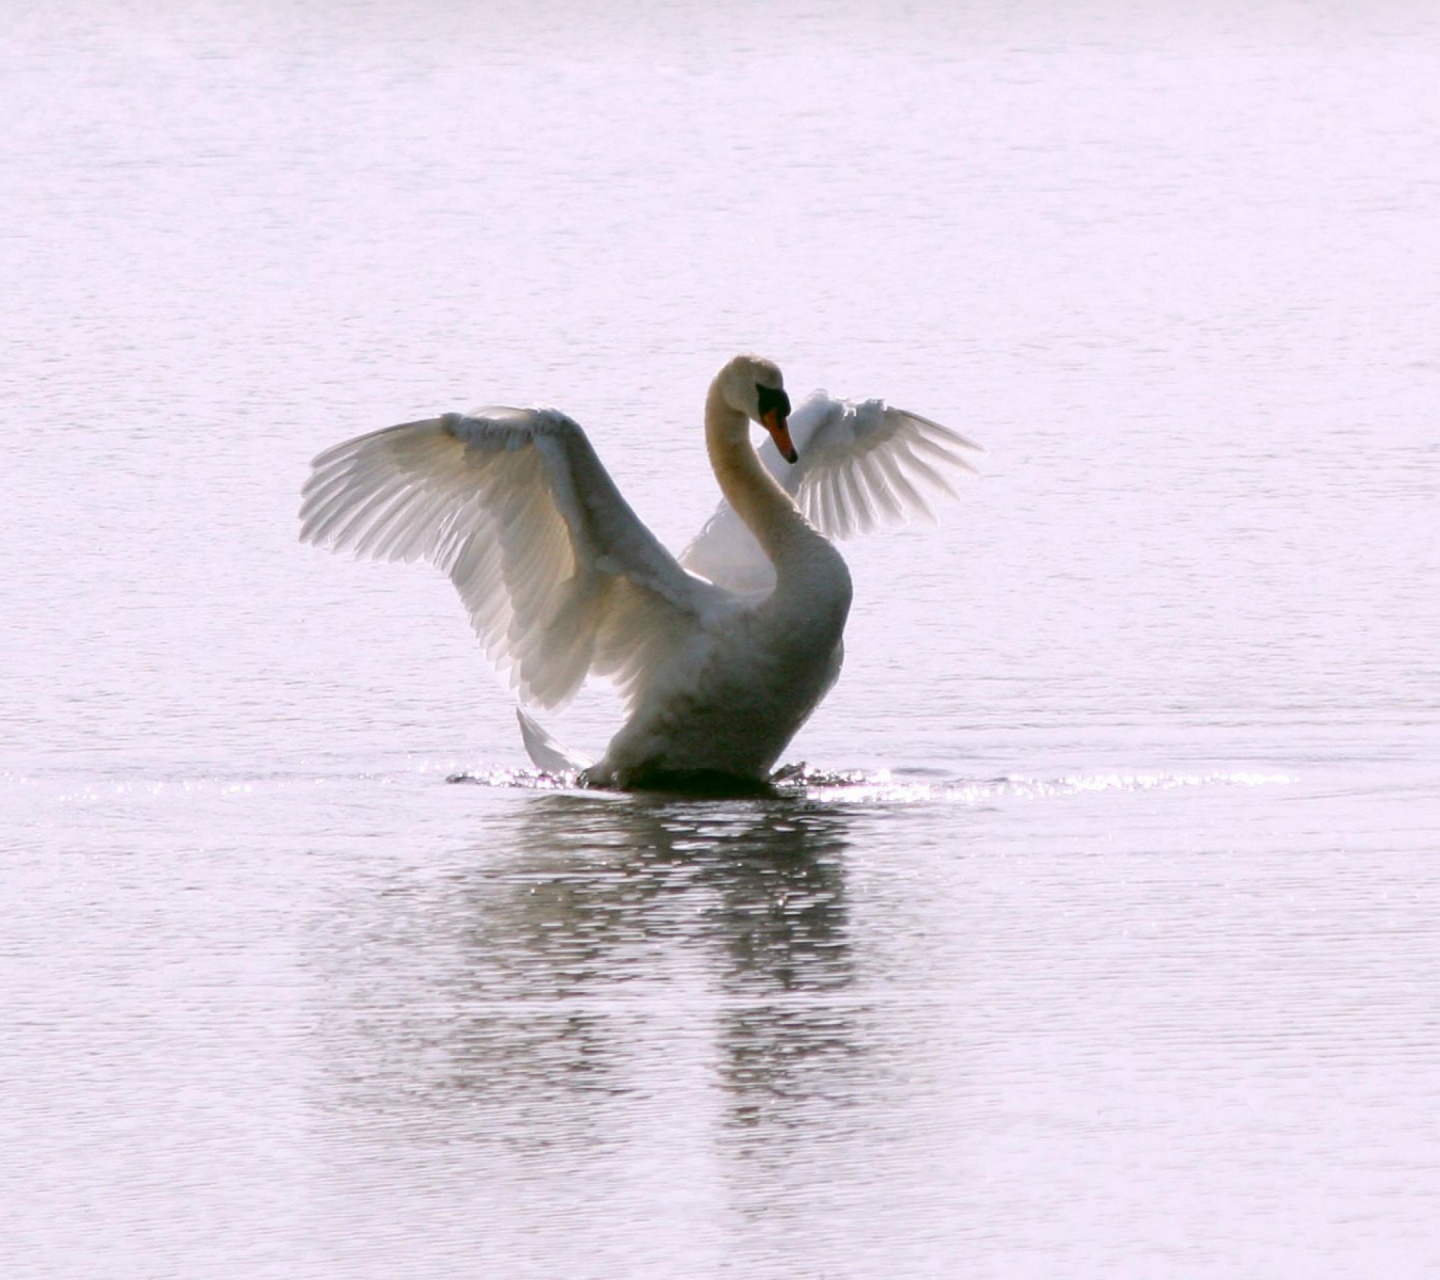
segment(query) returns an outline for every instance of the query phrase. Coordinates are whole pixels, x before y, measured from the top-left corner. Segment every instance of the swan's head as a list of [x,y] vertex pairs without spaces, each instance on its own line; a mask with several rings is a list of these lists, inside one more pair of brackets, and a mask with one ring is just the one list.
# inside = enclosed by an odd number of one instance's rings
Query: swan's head
[[789,435],[788,422],[791,407],[780,370],[773,362],[753,355],[739,355],[728,363],[717,378],[725,401],[733,409],[765,427],[774,441],[778,450],[788,463],[794,464],[799,458]]

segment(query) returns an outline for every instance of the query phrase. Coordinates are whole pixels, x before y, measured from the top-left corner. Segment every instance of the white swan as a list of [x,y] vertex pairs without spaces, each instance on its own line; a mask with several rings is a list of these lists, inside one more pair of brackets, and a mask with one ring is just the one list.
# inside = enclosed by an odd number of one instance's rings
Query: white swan
[[[744,355],[733,358],[712,381],[704,411],[707,451],[725,500],[680,561],[665,550],[624,501],[579,426],[556,409],[491,408],[396,426],[349,441],[318,455],[303,494],[301,539],[379,559],[429,561],[450,574],[489,657],[509,673],[524,700],[539,707],[559,707],[593,674],[612,678],[626,701],[629,716],[598,763],[584,769],[584,783],[609,787],[682,786],[716,775],[759,783],[838,676],[852,584],[844,561],[827,539],[927,511],[924,489],[949,493],[946,470],[971,469],[959,451],[978,446],[939,425],[871,401],[852,405],[817,393],[792,417],[779,368],[765,359]],[[559,747],[521,710],[521,725],[529,755],[544,770],[580,769],[586,763]],[[759,455],[748,439],[751,420],[763,424],[772,438]]]

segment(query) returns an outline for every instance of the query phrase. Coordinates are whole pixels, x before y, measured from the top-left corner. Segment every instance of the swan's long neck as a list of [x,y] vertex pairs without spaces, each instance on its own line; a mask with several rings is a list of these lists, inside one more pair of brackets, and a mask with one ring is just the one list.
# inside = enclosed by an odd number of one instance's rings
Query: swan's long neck
[[718,381],[711,386],[706,406],[706,442],[710,463],[726,500],[757,539],[781,580],[805,568],[806,562],[816,557],[839,557],[820,534],[806,521],[789,497],[761,463],[750,438],[750,420],[726,401]]

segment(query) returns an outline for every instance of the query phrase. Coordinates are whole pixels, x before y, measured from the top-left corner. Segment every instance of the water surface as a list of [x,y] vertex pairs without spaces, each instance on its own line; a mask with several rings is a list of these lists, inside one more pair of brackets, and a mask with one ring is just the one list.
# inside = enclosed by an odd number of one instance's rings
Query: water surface
[[[0,48],[6,98],[0,260],[11,340],[4,366],[0,702],[1,979],[10,1020],[0,1048],[0,1258],[8,1274],[64,1277],[697,1276],[1426,1276],[1440,1267],[1440,1054],[1437,1024],[1437,387],[1440,28],[1423,8],[1217,7],[1204,18],[923,4],[883,21],[867,7],[679,6],[606,18],[564,6],[407,5],[84,5],[17,18]],[[791,749],[810,781],[779,799],[708,801],[570,793],[527,774],[506,688],[486,668],[447,582],[420,567],[355,565],[295,543],[298,489],[314,452],[359,431],[482,402],[556,402],[585,424],[628,498],[672,548],[691,537],[716,499],[698,436],[704,385],[742,347],[777,358],[793,390],[883,396],[983,441],[983,472],[940,523],[847,545],[857,587],[842,681]],[[602,747],[615,707],[597,692],[555,725],[578,748]]]

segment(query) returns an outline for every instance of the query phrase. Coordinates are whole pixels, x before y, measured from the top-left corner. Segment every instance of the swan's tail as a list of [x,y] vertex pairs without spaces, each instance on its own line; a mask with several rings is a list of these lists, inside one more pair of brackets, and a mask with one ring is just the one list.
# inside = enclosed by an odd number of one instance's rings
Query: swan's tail
[[585,756],[571,751],[558,742],[525,711],[523,707],[517,705],[516,710],[524,744],[531,761],[539,769],[549,774],[578,773],[589,767],[593,762]]

